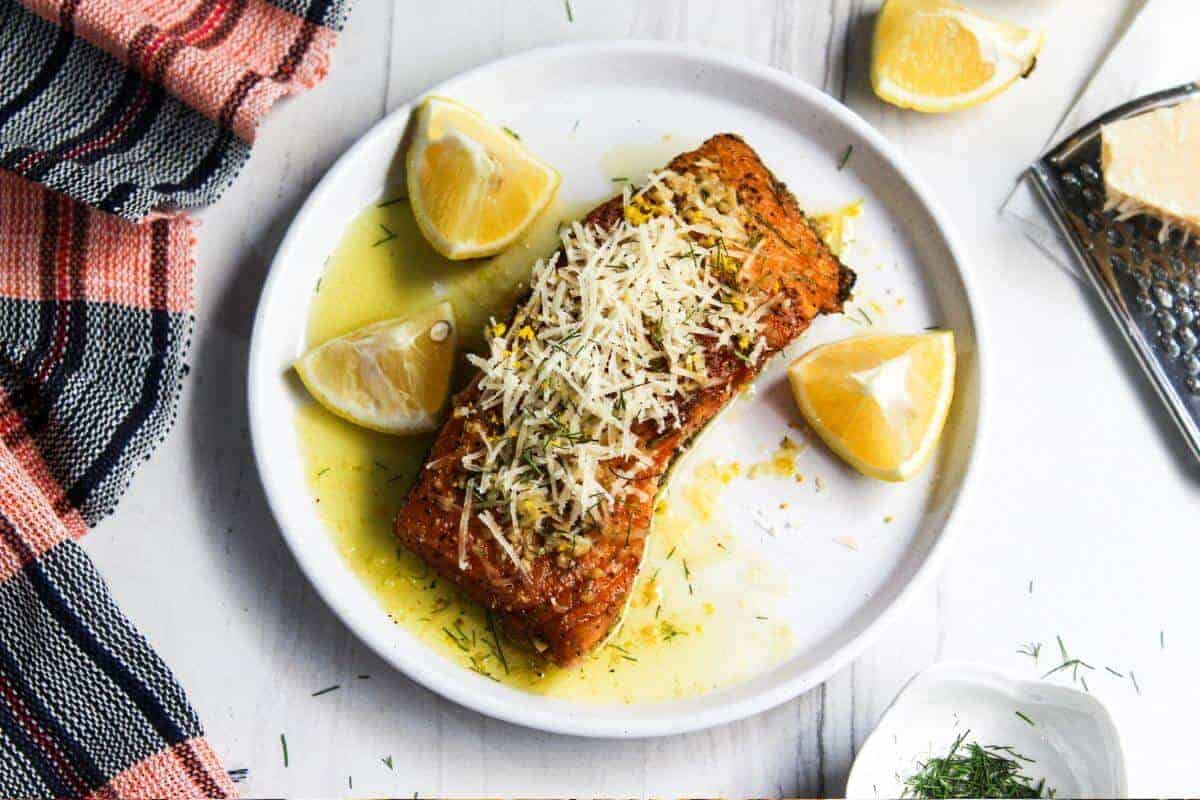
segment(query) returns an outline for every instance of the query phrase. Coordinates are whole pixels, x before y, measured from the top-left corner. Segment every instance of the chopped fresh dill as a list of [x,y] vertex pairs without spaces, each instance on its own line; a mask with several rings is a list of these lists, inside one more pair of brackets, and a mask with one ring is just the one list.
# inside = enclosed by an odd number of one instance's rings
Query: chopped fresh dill
[[850,158],[854,150],[853,145],[848,145],[839,162],[837,168],[839,172],[843,170]]
[[1045,673],[1042,677],[1046,678],[1054,674],[1064,670],[1071,669],[1072,681],[1077,683],[1080,679],[1079,670],[1081,667],[1088,670],[1094,670],[1094,667],[1078,658],[1071,658],[1060,635],[1056,635],[1056,639],[1063,659],[1062,663]]
[[314,293],[319,293],[321,285],[323,278],[318,278],[314,288]]
[[618,651],[619,654],[622,659],[633,662],[637,662],[639,660],[631,654],[626,648],[614,643],[607,646],[610,647]]
[[388,755],[388,756],[381,758],[381,762],[387,766],[390,770],[394,770],[392,755]]
[[1159,635],[1159,639],[1160,649],[1165,649],[1165,634],[1163,630],[1160,630]]
[[283,762],[285,768],[289,767],[289,757],[288,746],[285,734],[281,732],[280,739]]
[[574,23],[574,16],[572,7],[571,0],[564,0],[565,9],[567,16],[569,22]]
[[320,470],[316,473],[316,477],[319,478],[330,471],[331,468],[326,467]]
[[510,136],[515,139],[519,141],[521,140],[520,135],[510,128],[506,126],[502,126],[502,130]]
[[385,234],[385,236],[372,244],[373,248],[397,238],[397,235],[389,228],[381,223],[378,224]]
[[1031,642],[1024,645],[1016,651],[1019,654],[1033,658],[1036,662],[1039,658],[1041,647],[1041,643],[1035,643]]
[[866,321],[867,325],[872,325],[875,323],[871,317],[867,312],[865,308],[859,307],[858,309],[859,313],[863,316]]
[[1140,688],[1133,670],[1129,670],[1129,676],[1137,694],[1140,696],[1141,692]]
[[945,756],[932,758],[919,763],[917,772],[906,779],[902,797],[923,798],[953,798],[976,797],[1003,798],[1027,798],[1054,797],[1054,790],[1045,790],[1044,779],[1034,783],[1033,779],[1023,774],[1024,765],[1036,763],[1008,746],[982,746],[975,742],[965,742],[970,731],[966,731],[957,737]]
[[1042,677],[1046,678],[1058,672],[1068,669],[1072,670],[1072,681],[1077,682],[1079,678],[1078,671],[1080,667],[1090,670],[1094,670],[1093,666],[1077,658],[1073,658],[1065,661],[1044,674]]
[[335,684],[322,689],[312,693],[311,697],[317,697],[337,690],[340,688],[340,684]]
[[359,674],[358,676],[357,674],[357,679],[361,680],[365,680],[370,678],[370,674]]
[[487,618],[494,642],[496,655],[504,670],[505,674],[509,674],[509,667],[494,620],[493,615],[488,611]]
[[1108,666],[1105,666],[1105,670],[1116,677],[1124,679],[1126,675]]
[[631,180],[627,177],[612,177],[610,180],[615,183],[623,183],[628,182]]
[[402,203],[406,203],[409,199],[404,196],[399,196],[388,200],[386,200],[376,205],[380,208]]
[[1018,710],[1013,713],[1018,717],[1024,721],[1031,726],[1035,726],[1035,721],[1022,712]]

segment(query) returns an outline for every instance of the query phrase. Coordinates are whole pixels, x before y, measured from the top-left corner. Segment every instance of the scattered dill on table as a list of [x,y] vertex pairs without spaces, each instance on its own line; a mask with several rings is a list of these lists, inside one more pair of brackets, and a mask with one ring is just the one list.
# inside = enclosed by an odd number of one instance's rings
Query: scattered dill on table
[[286,769],[289,765],[289,759],[288,746],[285,734],[281,732],[280,736],[280,740],[282,752],[283,764]]
[[[1057,666],[1047,672],[1043,675],[1043,679],[1063,670],[1070,669],[1073,683],[1080,682],[1079,670],[1081,667],[1087,670],[1094,670],[1094,667],[1078,658],[1073,658],[1069,656],[1062,639],[1060,635],[1056,635],[1056,639],[1062,656],[1062,662]],[[1084,684],[1086,688],[1086,680]]]
[[1016,716],[1031,726],[1035,726],[1036,724],[1033,719],[1021,711],[1018,710],[1014,712]]
[[564,0],[564,3],[567,16],[569,22],[574,23],[574,16],[572,7],[571,0]]
[[338,690],[340,688],[340,684],[336,684],[324,688],[312,693],[310,697],[318,697],[325,694]]
[[1041,647],[1042,646],[1040,642],[1036,643],[1031,642],[1024,645],[1016,651],[1019,654],[1033,658],[1035,662],[1039,659]]
[[382,763],[386,765],[390,770],[394,770],[392,755],[388,755],[388,756],[381,758]]
[[946,756],[932,758],[918,765],[918,771],[906,779],[902,797],[923,798],[958,798],[977,797],[1000,798],[1029,798],[1054,797],[1054,789],[1046,790],[1044,778],[1036,783],[1022,772],[1026,764],[1034,764],[1034,760],[1024,756],[1007,746],[984,746],[965,740],[971,731],[965,731],[957,737]]

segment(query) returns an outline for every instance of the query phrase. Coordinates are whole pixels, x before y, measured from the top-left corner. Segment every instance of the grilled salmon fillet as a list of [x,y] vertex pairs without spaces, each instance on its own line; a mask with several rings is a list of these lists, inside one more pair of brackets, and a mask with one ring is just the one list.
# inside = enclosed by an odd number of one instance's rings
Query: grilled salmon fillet
[[[600,644],[619,619],[641,563],[657,490],[674,457],[761,369],[766,359],[801,334],[818,314],[840,312],[856,278],[823,243],[787,188],[773,176],[751,147],[735,134],[720,134],[673,160],[666,169],[681,176],[702,176],[732,189],[755,252],[734,277],[737,288],[758,301],[771,301],[759,324],[764,345],[752,361],[727,348],[707,347],[704,361],[709,380],[675,401],[677,425],[664,431],[646,423],[636,431],[646,458],[628,475],[630,492],[604,515],[602,524],[589,531],[590,547],[566,562],[553,552],[533,553],[521,569],[477,516],[463,515],[469,476],[461,459],[479,447],[472,410],[481,402],[479,377],[453,400],[454,412],[440,432],[419,477],[394,521],[398,540],[474,600],[492,612],[515,643],[534,649],[558,665],[569,665]],[[603,232],[631,219],[628,192],[597,207],[582,222]]]

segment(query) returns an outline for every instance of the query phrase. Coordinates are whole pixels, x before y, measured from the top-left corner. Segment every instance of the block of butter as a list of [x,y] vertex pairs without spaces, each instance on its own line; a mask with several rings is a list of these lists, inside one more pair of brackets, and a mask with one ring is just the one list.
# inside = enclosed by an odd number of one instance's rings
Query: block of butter
[[1200,97],[1102,126],[1102,167],[1106,190],[1106,209],[1115,209],[1120,219],[1144,213],[1164,221],[1163,239],[1171,228],[1179,228],[1189,235],[1200,236]]

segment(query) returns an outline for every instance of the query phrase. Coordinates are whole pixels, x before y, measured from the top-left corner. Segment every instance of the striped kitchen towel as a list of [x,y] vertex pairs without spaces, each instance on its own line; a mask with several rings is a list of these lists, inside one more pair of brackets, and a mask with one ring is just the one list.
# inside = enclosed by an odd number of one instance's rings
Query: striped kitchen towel
[[182,210],[216,200],[245,163],[258,121],[276,99],[314,85],[327,71],[330,51],[349,0],[0,0],[0,797],[142,797],[233,796],[233,783],[205,740],[198,719],[168,668],[115,605],[104,582],[75,540],[114,507],[136,467],[165,435],[175,415],[192,323],[192,229]]

